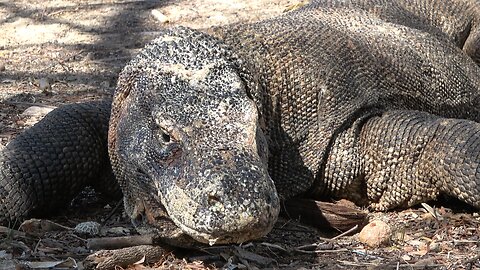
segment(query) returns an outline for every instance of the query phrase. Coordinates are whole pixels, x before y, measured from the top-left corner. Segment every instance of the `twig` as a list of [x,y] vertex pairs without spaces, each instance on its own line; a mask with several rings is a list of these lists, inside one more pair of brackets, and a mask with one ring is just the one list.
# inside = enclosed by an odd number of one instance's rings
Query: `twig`
[[195,256],[189,257],[187,258],[191,261],[209,261],[222,260],[223,258],[219,255],[203,255],[201,256]]
[[383,260],[384,258],[379,256],[367,254],[367,253],[361,250],[352,250],[352,253],[360,255],[366,258],[373,259],[379,259]]
[[85,243],[88,242],[87,239],[80,237],[73,233],[69,235],[71,235],[71,236]]
[[359,225],[358,227],[358,224],[356,225],[350,229],[330,239],[332,241],[344,236],[358,229]]
[[299,250],[295,250],[298,252],[307,254],[311,254],[328,253],[337,253],[344,252],[348,252],[351,250],[345,249],[334,249],[330,250],[315,250],[311,251]]
[[69,67],[66,66],[65,63],[70,60],[79,55],[83,54],[85,51],[86,50],[81,50],[71,55],[68,55],[59,59],[57,58],[50,58],[50,60],[55,63],[53,63],[46,67],[45,70],[47,70],[53,68],[58,65],[60,65],[65,71],[70,72]]
[[41,243],[42,239],[39,239],[36,244],[34,248],[34,252],[37,253],[38,252],[38,248]]
[[335,247],[334,246],[331,242],[327,242],[325,243],[319,243],[304,245],[297,247],[294,249],[299,250],[310,251],[319,249],[322,250],[331,250]]
[[311,232],[311,230],[305,229],[304,230],[300,229],[295,229],[280,227],[273,227],[272,231],[273,230],[285,231],[296,232]]
[[38,236],[42,235],[46,232],[51,231],[70,231],[73,229],[72,228],[59,224],[49,220],[43,219],[39,219],[31,218],[33,219],[26,220],[21,224],[19,228],[29,234],[35,235]]
[[119,57],[111,57],[99,58],[92,60],[90,60],[90,62],[98,64],[103,64],[105,62],[114,61],[125,60],[129,60],[133,57],[131,56],[123,56]]
[[263,242],[259,244],[261,245],[272,248],[278,249],[282,251],[286,252],[288,251],[284,248],[278,245],[273,244],[265,242]]
[[337,260],[337,262],[341,263],[348,266],[379,266],[379,264],[378,263],[362,262],[354,262],[342,260]]
[[132,236],[113,237],[91,238],[87,240],[87,247],[92,250],[107,249],[115,249],[135,246],[146,245],[152,245],[154,242],[154,235],[134,235]]
[[447,242],[451,242],[455,245],[460,244],[477,243],[479,243],[480,241],[478,240],[457,240],[455,239],[451,241],[445,241]]
[[440,215],[439,217],[436,210],[426,203],[421,203],[422,207],[429,213],[437,220],[441,220],[441,219]]
[[318,245],[316,242],[315,244],[312,244],[304,245],[294,248],[297,250],[313,249],[314,249],[319,246]]

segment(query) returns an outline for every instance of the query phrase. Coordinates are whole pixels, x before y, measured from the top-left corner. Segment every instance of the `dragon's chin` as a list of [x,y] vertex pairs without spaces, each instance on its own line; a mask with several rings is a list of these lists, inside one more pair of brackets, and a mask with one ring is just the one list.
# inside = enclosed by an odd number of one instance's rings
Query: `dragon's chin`
[[253,228],[236,232],[221,232],[210,233],[202,232],[181,224],[176,223],[159,208],[154,208],[146,207],[142,202],[143,210],[140,212],[132,213],[131,220],[138,233],[145,235],[150,235],[154,238],[154,242],[162,242],[177,247],[188,248],[197,247],[206,244],[210,245],[231,244],[238,244],[260,238],[268,233],[273,225],[255,229]]
[[149,223],[135,224],[136,231],[143,235],[150,235],[154,238],[154,243],[158,242],[167,244],[172,246],[184,248],[191,248],[196,247],[202,244],[184,232],[169,219],[165,219],[160,221],[156,221],[154,225]]
[[233,244],[239,244],[254,240],[260,238],[264,236],[270,232],[271,228],[265,228],[262,230],[254,231],[256,230],[242,231],[236,232],[232,233],[232,232],[221,234],[223,233],[211,234],[205,233],[190,229],[182,226],[183,231],[187,233],[190,237],[196,240],[197,242],[210,245]]
[[126,196],[124,199],[125,209],[130,218],[130,219],[136,230],[140,234],[153,236],[153,243],[164,243],[173,246],[185,248],[190,248],[198,245],[200,243],[187,234],[172,221],[161,204],[153,200],[148,202],[144,200],[140,199],[133,201],[125,200]]
[[152,220],[145,219],[140,224],[137,219],[131,219],[138,233],[145,235],[152,235],[155,241],[162,242],[176,247],[189,248],[196,247],[207,244],[210,245],[233,244],[238,244],[260,238],[267,234],[272,228],[265,228],[262,230],[254,230],[224,233],[210,234],[191,229],[185,226],[175,224],[169,217],[161,217],[163,218]]
[[[172,205],[163,203],[160,196],[154,198],[150,196],[143,197],[139,196],[131,200],[125,200],[125,208],[138,232],[142,234],[150,234],[160,241],[176,246],[185,247],[197,246],[201,243],[209,245],[232,244],[239,244],[261,238],[270,232],[279,214],[278,196],[263,196],[256,194],[258,198],[250,203],[257,206],[250,211],[228,211],[228,207],[236,209],[230,205],[238,202],[223,202],[219,199],[201,211],[191,207],[195,204],[185,191],[181,190],[169,191],[177,195],[169,200],[176,202]],[[244,205],[239,205],[238,209],[246,209]]]

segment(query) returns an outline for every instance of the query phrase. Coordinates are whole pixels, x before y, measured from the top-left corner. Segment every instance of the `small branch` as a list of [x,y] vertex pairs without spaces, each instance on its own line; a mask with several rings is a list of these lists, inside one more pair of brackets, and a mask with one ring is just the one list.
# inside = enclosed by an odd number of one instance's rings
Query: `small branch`
[[296,249],[294,250],[300,253],[311,254],[329,253],[334,253],[349,252],[350,250],[343,248],[344,249],[340,249],[322,250],[314,250],[310,251],[306,250]]
[[332,241],[349,234],[357,230],[359,226],[357,225],[359,224],[356,225],[350,229],[330,239]]
[[274,248],[285,252],[289,252],[286,249],[278,245],[265,242],[263,242],[259,244],[267,247],[272,248]]
[[294,248],[295,251],[302,252],[306,252],[315,253],[320,250],[324,250],[322,251],[329,250],[334,250],[334,246],[331,242],[328,242],[324,243],[316,243],[312,244],[304,245]]
[[114,249],[144,245],[150,245],[154,243],[154,237],[151,235],[132,235],[134,236],[113,237],[91,238],[87,240],[87,248],[94,250],[107,249]]

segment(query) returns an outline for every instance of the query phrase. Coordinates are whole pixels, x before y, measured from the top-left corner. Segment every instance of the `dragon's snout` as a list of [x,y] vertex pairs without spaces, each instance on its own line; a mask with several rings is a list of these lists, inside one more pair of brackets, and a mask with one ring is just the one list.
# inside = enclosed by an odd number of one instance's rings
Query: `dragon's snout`
[[[157,233],[164,234],[164,238],[169,238],[169,242],[177,245],[186,246],[184,239],[188,238],[211,245],[216,244],[239,243],[260,238],[268,233],[273,226],[279,214],[280,204],[274,183],[268,173],[267,168],[258,154],[252,151],[232,150],[205,152],[201,158],[188,158],[197,161],[189,166],[185,166],[180,163],[177,168],[164,169],[159,171],[149,170],[141,174],[146,181],[153,184],[148,188],[142,188],[145,199],[141,196],[135,198],[129,214],[137,228],[147,229],[141,233]],[[177,227],[168,231],[169,235],[165,234],[165,225]],[[177,172],[172,173],[169,169]],[[192,168],[203,168],[198,170]],[[179,234],[184,235],[179,238]]]
[[197,208],[193,216],[199,226],[194,230],[189,234],[198,241],[209,244],[240,243],[259,238],[267,234],[273,226],[279,212],[279,200],[274,188],[269,191],[255,188],[250,192],[235,191],[236,196],[232,197],[230,192],[218,192],[218,190],[212,190],[206,194],[207,207]]
[[[279,213],[280,206],[279,199],[273,181],[269,176],[266,167],[261,163],[259,158],[243,156],[243,160],[237,159],[219,163],[217,158],[217,164],[209,167],[211,160],[204,158],[200,167],[207,168],[188,181],[183,180],[169,186],[169,191],[163,194],[164,200],[168,202],[165,207],[172,221],[186,233],[199,242],[211,244],[238,243],[262,237],[270,231]],[[235,153],[231,156],[239,157]]]

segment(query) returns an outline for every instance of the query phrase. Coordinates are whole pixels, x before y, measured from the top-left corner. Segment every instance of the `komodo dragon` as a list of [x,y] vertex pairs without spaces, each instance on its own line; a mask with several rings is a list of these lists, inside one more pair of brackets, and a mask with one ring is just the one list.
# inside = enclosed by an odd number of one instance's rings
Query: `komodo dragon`
[[102,190],[113,185],[110,181],[99,183],[100,178],[109,178],[110,164],[123,193],[125,210],[140,232],[156,232],[175,244],[181,245],[193,239],[205,243],[238,243],[260,237],[269,232],[279,213],[280,201],[296,196],[315,198],[346,198],[375,210],[401,208],[437,198],[439,194],[451,195],[480,209],[480,69],[477,63],[480,14],[477,1],[460,0],[336,1],[319,1],[273,19],[251,24],[240,24],[210,29],[207,33],[182,27],[165,30],[122,70],[112,102],[104,102],[68,105],[52,112],[36,125],[13,140],[0,154],[0,221],[4,223],[57,210],[85,185],[93,185]]

